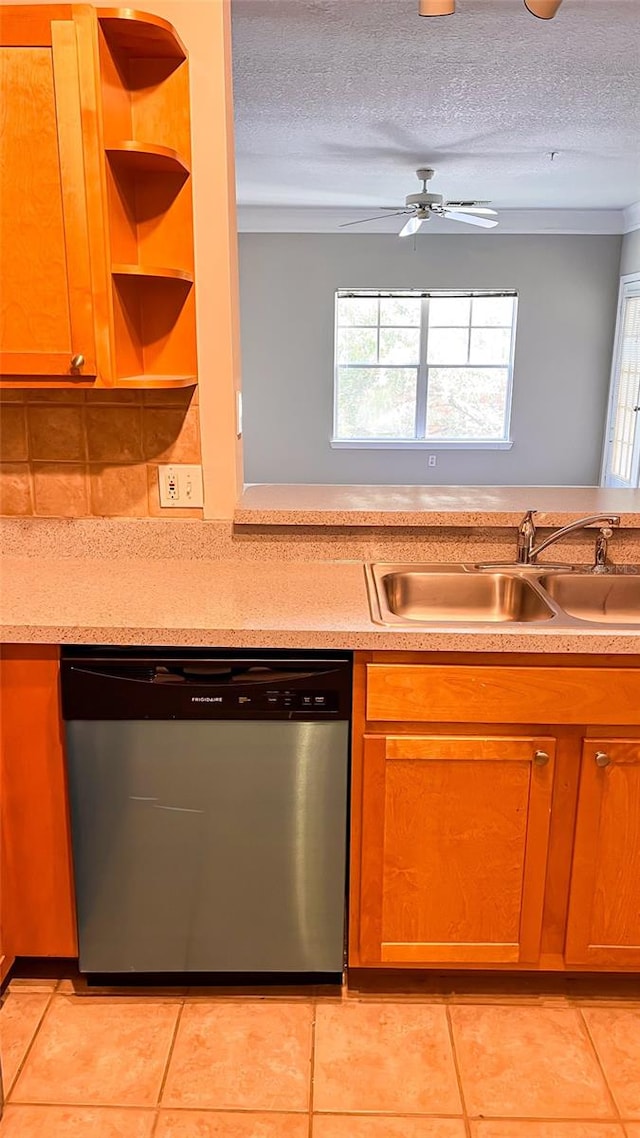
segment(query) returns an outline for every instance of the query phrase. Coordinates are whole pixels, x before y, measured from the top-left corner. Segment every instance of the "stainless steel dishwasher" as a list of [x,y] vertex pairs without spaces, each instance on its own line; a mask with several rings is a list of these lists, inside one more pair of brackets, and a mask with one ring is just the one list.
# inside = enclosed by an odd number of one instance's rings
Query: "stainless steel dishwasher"
[[71,813],[74,868],[81,971],[90,975],[211,973],[300,975],[333,979],[342,973],[344,953],[347,813],[351,661],[348,653],[64,648],[61,677]]

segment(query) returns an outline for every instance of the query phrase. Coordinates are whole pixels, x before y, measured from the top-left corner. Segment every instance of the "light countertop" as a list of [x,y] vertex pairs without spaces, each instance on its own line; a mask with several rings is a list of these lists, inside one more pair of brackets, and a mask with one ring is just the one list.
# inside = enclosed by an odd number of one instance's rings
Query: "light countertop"
[[350,649],[535,652],[640,653],[640,633],[607,628],[570,630],[527,626],[475,627],[458,625],[396,630],[371,622],[362,561],[217,561],[124,559],[5,557],[0,580],[0,638],[6,642],[121,644],[232,647],[346,648]]
[[234,514],[236,525],[380,526],[516,526],[527,509],[537,510],[536,524],[542,527],[559,527],[586,515],[604,512],[620,515],[623,527],[640,527],[640,490],[603,489],[596,487],[508,487],[403,486],[280,484],[252,484],[245,487]]

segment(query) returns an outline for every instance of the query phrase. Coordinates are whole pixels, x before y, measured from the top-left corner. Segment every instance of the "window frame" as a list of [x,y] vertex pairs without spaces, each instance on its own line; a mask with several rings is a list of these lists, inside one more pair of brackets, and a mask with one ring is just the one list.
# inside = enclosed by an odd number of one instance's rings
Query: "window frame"
[[[332,449],[455,450],[508,450],[512,448],[511,419],[513,398],[514,366],[519,297],[516,289],[394,289],[340,288],[335,290],[334,301],[333,421],[330,443]],[[514,304],[508,365],[478,365],[487,369],[507,367],[507,390],[504,419],[504,434],[502,438],[482,440],[471,437],[462,439],[444,438],[431,438],[418,434],[422,420],[426,426],[428,399],[428,374],[430,368],[472,365],[427,364],[429,300],[450,297],[495,297],[510,296]],[[417,367],[415,417],[416,438],[377,438],[347,439],[337,435],[339,376],[340,365],[338,359],[339,300],[350,297],[379,299],[399,297],[419,298],[421,302],[420,345],[420,357]],[[405,364],[354,364],[353,367],[376,369],[382,367],[399,369],[417,366]],[[474,328],[471,319],[469,329]]]
[[[622,374],[622,355],[624,343],[624,322],[627,301],[640,295],[640,271],[620,276],[609,387],[606,424],[604,433],[600,477],[600,486],[611,488],[635,488],[634,483],[640,479],[640,420],[635,424],[633,447],[631,458],[631,483],[623,481],[611,472],[612,449],[615,441],[615,431],[619,391]],[[640,401],[640,386],[637,397]]]

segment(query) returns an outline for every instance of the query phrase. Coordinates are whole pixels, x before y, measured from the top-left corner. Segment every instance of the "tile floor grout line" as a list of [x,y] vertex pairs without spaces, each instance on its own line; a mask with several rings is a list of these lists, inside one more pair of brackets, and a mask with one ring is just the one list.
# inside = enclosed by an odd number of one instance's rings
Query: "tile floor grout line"
[[154,1138],[157,1130],[160,1118],[160,1109],[157,1105],[154,1111],[154,1117],[149,1135],[149,1138]]
[[179,1028],[186,1003],[186,997],[183,997],[180,1002],[176,1019],[170,1042],[163,1074],[158,1092],[156,1104],[156,1110],[160,1108],[168,1075],[171,1062],[173,1055]]
[[587,1124],[591,1126],[625,1125],[624,1120],[616,1118],[608,1118],[601,1116],[582,1116],[578,1117],[563,1115],[542,1116],[538,1115],[498,1115],[484,1113],[469,1115],[471,1122],[482,1122],[537,1123],[559,1123],[568,1125]]
[[466,1104],[462,1081],[461,1070],[459,1061],[455,1045],[453,1026],[449,1005],[445,1005],[445,1013],[452,1056],[460,1097],[463,1121],[467,1138],[472,1138],[471,1133],[471,1126]]
[[308,1138],[312,1138],[313,1130],[314,1090],[315,1060],[316,1036],[316,1022],[318,1006],[316,997],[312,1003],[311,1042],[310,1065],[309,1100],[309,1115]]
[[596,1046],[581,1008],[578,1008],[577,1011],[582,1028],[603,1079],[606,1090],[614,1110],[616,1120],[621,1121],[621,1113],[615,1096],[609,1084],[605,1070]]
[[24,1069],[35,1042],[37,1036],[55,995],[55,988],[50,994],[39,1018],[29,1043],[15,1073],[11,1082],[6,1089],[5,1094],[5,1102],[8,1104],[19,1079]]

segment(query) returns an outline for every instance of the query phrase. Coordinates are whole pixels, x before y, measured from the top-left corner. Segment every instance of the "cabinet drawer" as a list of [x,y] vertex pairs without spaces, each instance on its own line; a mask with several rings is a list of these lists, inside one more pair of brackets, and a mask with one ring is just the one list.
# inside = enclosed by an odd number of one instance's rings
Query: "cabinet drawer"
[[640,668],[624,668],[547,667],[369,664],[367,670],[366,716],[369,721],[520,723],[606,724],[640,724]]

